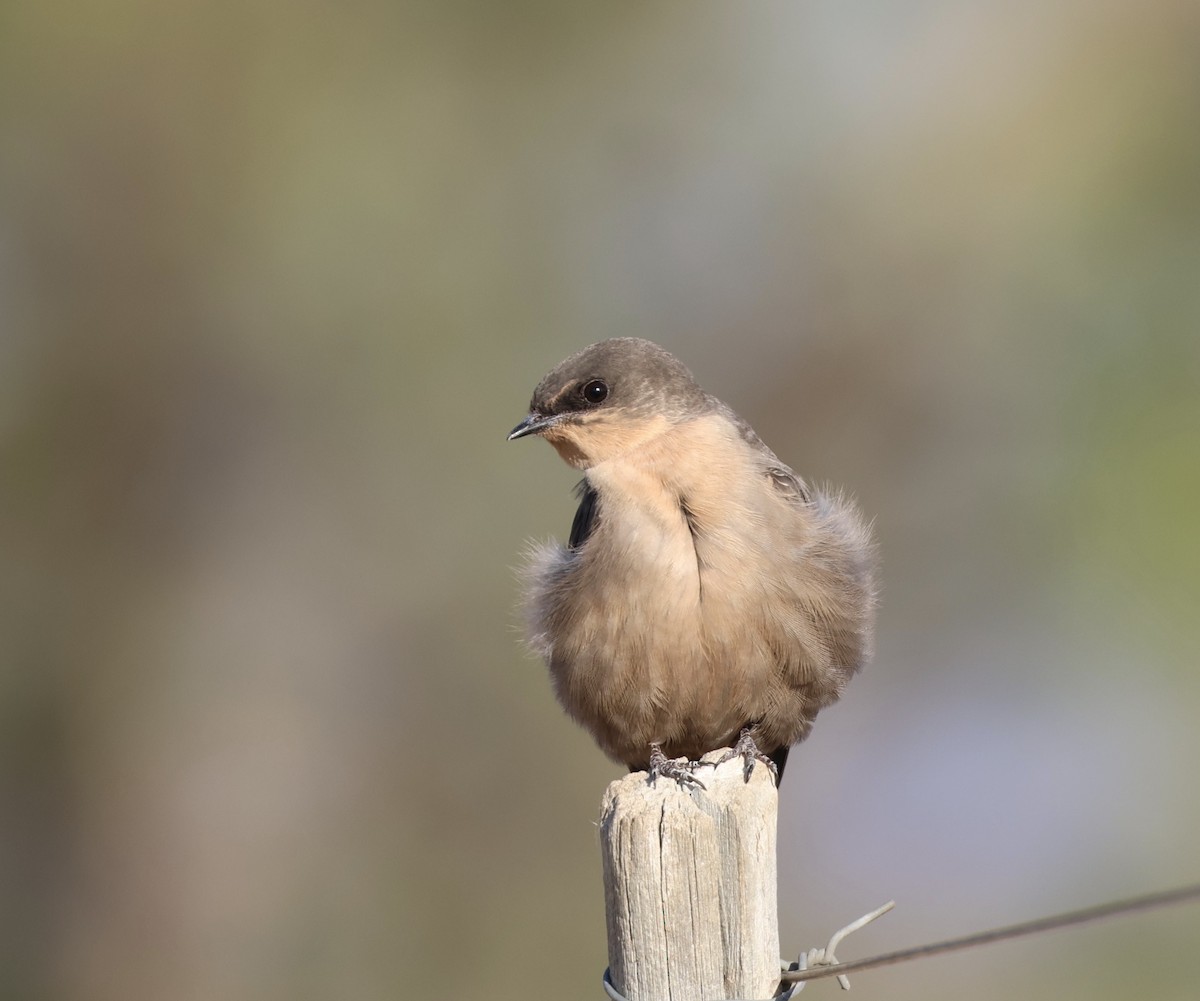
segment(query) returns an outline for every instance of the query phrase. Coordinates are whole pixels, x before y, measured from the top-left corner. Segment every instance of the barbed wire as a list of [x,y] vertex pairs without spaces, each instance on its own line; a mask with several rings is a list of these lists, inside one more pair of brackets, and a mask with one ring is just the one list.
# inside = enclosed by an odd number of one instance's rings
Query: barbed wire
[[[1200,900],[1200,883],[1126,899],[1006,926],[958,938],[896,951],[865,959],[787,971],[781,976],[784,983],[798,983],[830,976],[842,977],[849,973],[891,965],[919,958],[947,953],[1004,940],[1030,935],[1117,916]],[[877,916],[882,910],[866,917]]]

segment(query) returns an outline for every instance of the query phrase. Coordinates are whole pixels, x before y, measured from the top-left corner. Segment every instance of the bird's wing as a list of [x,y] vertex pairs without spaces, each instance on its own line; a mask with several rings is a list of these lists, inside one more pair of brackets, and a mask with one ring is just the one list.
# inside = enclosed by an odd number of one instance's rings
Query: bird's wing
[[812,495],[808,486],[803,479],[788,467],[781,464],[772,464],[767,467],[767,474],[776,490],[793,501],[803,504],[809,504],[812,500]]
[[724,415],[736,429],[741,437],[758,455],[764,470],[776,490],[794,503],[809,504],[812,499],[812,493],[803,479],[779,459],[775,454],[761,439],[750,424],[724,403],[713,398],[712,402]]
[[576,490],[580,503],[573,520],[568,544],[571,550],[576,551],[581,548],[590,536],[596,525],[599,513],[599,495],[586,478],[581,480]]

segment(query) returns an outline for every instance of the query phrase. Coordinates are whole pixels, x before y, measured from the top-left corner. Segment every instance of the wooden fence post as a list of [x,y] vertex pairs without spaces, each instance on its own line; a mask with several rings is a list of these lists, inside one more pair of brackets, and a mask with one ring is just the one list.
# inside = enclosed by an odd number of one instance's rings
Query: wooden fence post
[[[649,784],[645,773],[633,773],[610,784],[604,796],[600,825],[611,980],[628,1001],[723,1001],[730,998],[767,999],[777,991],[780,978],[777,909],[776,854],[777,792],[767,768],[757,764],[749,782],[744,781],[742,759],[736,758],[715,769],[706,767],[696,773],[707,788],[685,788],[666,778]],[[705,760],[716,760],[721,752],[712,752]]]

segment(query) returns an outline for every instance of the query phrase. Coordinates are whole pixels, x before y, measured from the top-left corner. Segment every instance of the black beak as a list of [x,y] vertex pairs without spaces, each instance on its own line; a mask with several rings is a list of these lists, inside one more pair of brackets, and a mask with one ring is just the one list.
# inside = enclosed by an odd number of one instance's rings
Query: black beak
[[535,412],[530,414],[509,433],[507,440],[511,441],[532,434],[537,434],[557,422],[557,415],[544,416]]

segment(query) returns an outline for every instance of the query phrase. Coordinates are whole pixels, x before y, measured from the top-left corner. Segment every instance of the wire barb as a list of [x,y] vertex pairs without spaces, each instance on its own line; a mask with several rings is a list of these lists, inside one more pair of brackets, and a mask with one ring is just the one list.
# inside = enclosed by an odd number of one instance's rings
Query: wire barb
[[[825,967],[840,965],[834,952],[843,939],[851,933],[860,929],[887,913],[895,907],[895,900],[888,902],[875,910],[857,919],[834,933],[825,948],[816,947],[800,954],[797,964],[798,972]],[[850,990],[850,984],[846,974],[837,974],[838,983],[843,990]]]

